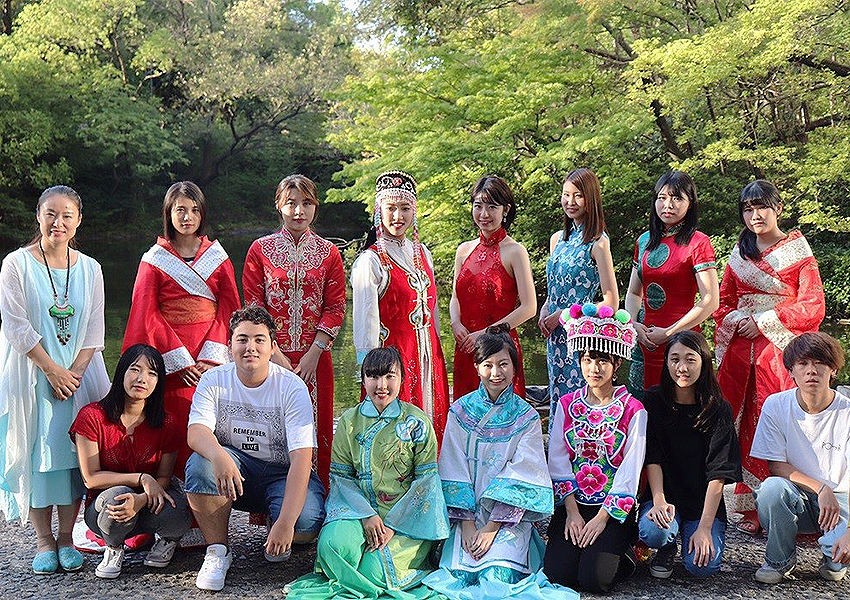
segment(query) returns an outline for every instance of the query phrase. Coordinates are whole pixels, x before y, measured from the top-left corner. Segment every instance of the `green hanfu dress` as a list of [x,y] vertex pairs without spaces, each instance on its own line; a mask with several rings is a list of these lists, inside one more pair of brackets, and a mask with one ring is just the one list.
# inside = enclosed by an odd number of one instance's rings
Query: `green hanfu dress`
[[[440,597],[419,583],[432,571],[429,555],[433,542],[448,537],[449,522],[437,466],[437,444],[433,426],[423,411],[413,405],[396,399],[379,414],[369,397],[345,412],[339,420],[332,445],[330,475],[330,493],[326,504],[327,516],[318,543],[315,573],[300,578],[287,587],[287,599],[295,600],[360,599],[392,598],[406,600]],[[385,548],[366,552],[366,542],[361,520],[377,514],[395,533]]]

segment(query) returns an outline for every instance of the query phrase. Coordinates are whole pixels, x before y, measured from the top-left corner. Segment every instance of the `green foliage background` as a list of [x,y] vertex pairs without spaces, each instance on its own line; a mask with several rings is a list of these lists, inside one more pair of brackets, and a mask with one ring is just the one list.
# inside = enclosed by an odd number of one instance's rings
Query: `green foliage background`
[[274,184],[285,174],[301,171],[313,177],[334,207],[323,207],[320,217],[343,237],[356,237],[365,226],[375,176],[387,167],[408,170],[419,180],[421,229],[438,262],[438,277],[447,282],[456,245],[474,234],[468,214],[468,190],[483,173],[499,173],[513,185],[521,209],[513,233],[528,246],[541,290],[548,238],[563,218],[558,202],[561,178],[573,168],[586,165],[598,173],[621,286],[626,284],[634,240],[646,227],[654,180],[670,167],[688,170],[698,182],[702,229],[711,235],[724,262],[740,228],[735,202],[741,187],[758,176],[774,180],[784,196],[783,227],[802,227],[820,261],[830,317],[850,317],[850,260],[845,249],[850,238],[850,40],[850,9],[844,0],[537,0],[364,0],[354,9],[331,0],[231,0],[191,3],[178,0],[4,0],[0,41],[0,247],[21,242],[32,226],[31,208],[41,188],[59,182],[71,183],[83,193],[89,235],[119,235],[129,230],[156,229],[162,192],[172,180],[197,180],[213,201],[219,228],[240,229],[275,220],[271,205]]

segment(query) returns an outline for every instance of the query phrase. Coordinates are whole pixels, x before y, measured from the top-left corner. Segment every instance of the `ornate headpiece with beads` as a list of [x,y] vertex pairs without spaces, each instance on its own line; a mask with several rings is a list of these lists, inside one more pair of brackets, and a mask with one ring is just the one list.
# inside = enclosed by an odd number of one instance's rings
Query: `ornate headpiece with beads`
[[637,338],[630,314],[624,308],[616,311],[605,305],[597,307],[593,302],[583,304],[574,304],[567,310],[562,311],[560,321],[566,330],[568,348],[571,353],[594,350],[629,360]]
[[388,171],[379,175],[376,180],[376,193],[373,217],[373,223],[376,233],[376,243],[380,260],[385,267],[392,268],[392,264],[388,257],[386,250],[386,243],[383,237],[381,217],[381,207],[384,202],[391,199],[403,200],[410,202],[414,215],[411,227],[413,231],[412,239],[414,254],[414,264],[418,272],[422,270],[419,250],[420,246],[417,211],[416,182],[412,176],[402,171]]

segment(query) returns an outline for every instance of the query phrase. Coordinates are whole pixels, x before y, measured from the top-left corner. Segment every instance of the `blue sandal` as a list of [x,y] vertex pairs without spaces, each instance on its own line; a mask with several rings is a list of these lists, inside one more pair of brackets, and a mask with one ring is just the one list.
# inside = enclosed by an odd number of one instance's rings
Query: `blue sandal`
[[56,573],[59,566],[57,551],[54,550],[38,552],[32,561],[32,569],[34,574],[43,575]]
[[58,546],[58,561],[64,571],[69,572],[79,571],[83,565],[83,556],[77,549],[72,546]]

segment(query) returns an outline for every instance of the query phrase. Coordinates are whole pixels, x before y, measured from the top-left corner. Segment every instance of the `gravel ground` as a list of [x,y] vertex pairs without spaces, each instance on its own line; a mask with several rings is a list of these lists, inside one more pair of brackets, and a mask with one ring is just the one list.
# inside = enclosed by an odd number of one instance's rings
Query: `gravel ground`
[[[144,553],[128,553],[121,576],[114,580],[100,580],[93,573],[100,556],[88,554],[82,573],[34,576],[30,568],[35,537],[31,527],[23,528],[14,524],[0,523],[0,591],[4,599],[53,598],[87,598],[131,599],[212,598],[213,593],[198,590],[194,585],[195,575],[203,560],[203,550],[178,551],[170,566],[163,570],[150,569],[142,564]],[[774,586],[764,586],[753,581],[752,574],[763,559],[765,538],[750,538],[729,527],[725,560],[721,574],[703,581],[689,577],[679,564],[671,580],[661,581],[650,578],[647,564],[639,565],[637,573],[608,597],[614,599],[721,599],[758,598],[762,600],[834,600],[850,598],[850,581],[831,583],[820,580],[817,571],[819,556],[813,542],[807,541],[799,552],[795,578]],[[266,529],[249,525],[245,513],[234,513],[231,523],[231,538],[235,555],[224,591],[214,594],[216,599],[283,598],[282,585],[311,570],[315,554],[312,546],[295,550],[288,563],[272,565],[264,561],[261,548]],[[597,598],[584,594],[582,598]]]

